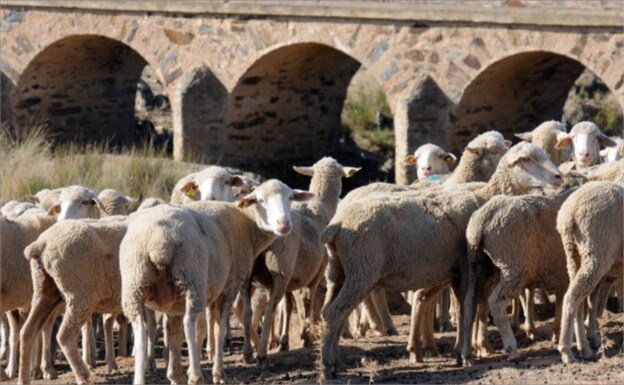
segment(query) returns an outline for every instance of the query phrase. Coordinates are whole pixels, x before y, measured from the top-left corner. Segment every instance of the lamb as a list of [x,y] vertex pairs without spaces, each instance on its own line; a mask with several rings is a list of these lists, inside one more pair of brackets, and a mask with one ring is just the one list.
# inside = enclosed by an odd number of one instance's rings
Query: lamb
[[611,137],[610,139],[616,143],[616,146],[606,148],[600,151],[600,155],[604,163],[616,161],[624,157],[624,139],[617,137]]
[[250,276],[254,259],[278,236],[287,236],[292,228],[290,201],[307,201],[314,195],[306,191],[294,190],[276,180],[269,180],[239,201],[237,205],[230,203],[205,201],[192,203],[185,207],[162,205],[131,214],[128,220],[128,230],[120,245],[120,262],[122,289],[122,305],[124,312],[134,324],[136,348],[134,383],[144,383],[145,328],[142,314],[145,305],[168,314],[169,366],[167,376],[173,383],[187,383],[180,366],[181,336],[178,329],[182,323],[189,349],[189,383],[201,383],[202,379],[195,336],[195,319],[207,306],[211,306],[211,315],[218,320],[219,334],[213,369],[213,383],[225,383],[223,367],[223,347],[226,325],[232,303],[243,281]]
[[190,174],[180,179],[176,184],[173,190],[170,203],[175,204],[184,204],[199,200],[204,200],[233,201],[235,192],[233,188],[246,186],[247,182],[240,176],[232,174],[222,167],[218,166],[209,166],[203,170],[195,173]]
[[[0,275],[1,279],[0,286],[2,290],[0,294],[0,313],[17,310],[25,314],[28,310],[33,291],[32,290],[30,268],[28,263],[23,257],[23,251],[26,246],[37,239],[40,234],[55,223],[56,219],[46,214],[28,214],[10,221],[0,218],[0,233],[2,241],[0,247],[2,257],[1,261]],[[13,379],[17,372],[18,358],[18,348],[19,330],[16,320],[10,317],[10,345],[9,358],[6,372],[0,369],[0,378],[5,379]]]
[[616,146],[617,143],[604,134],[597,125],[591,122],[580,122],[573,126],[570,133],[559,133],[556,148],[563,149],[573,144],[573,153],[574,161],[561,165],[561,170],[565,172],[576,169],[580,170],[600,163],[600,146],[611,147]]
[[429,176],[434,175],[449,174],[449,166],[451,167],[455,165],[457,159],[455,155],[447,152],[437,145],[431,144],[423,144],[414,153],[413,155],[408,155],[403,162],[408,165],[416,164],[417,176],[419,180],[426,180]]
[[[582,309],[578,305],[600,282],[605,277],[622,275],[622,261],[624,237],[622,228],[624,207],[624,186],[609,182],[589,182],[578,189],[564,202],[557,216],[557,230],[561,236],[565,251],[570,284],[564,297],[561,326],[561,333],[558,346],[563,363],[573,362],[574,358],[571,349],[573,320],[578,348],[585,359],[594,356],[588,342],[583,323]],[[590,301],[591,307],[596,304]]]
[[[337,369],[339,332],[351,310],[376,286],[388,287],[398,290],[429,288],[425,296],[415,296],[415,302],[423,300],[423,306],[450,281],[457,296],[463,303],[464,294],[459,280],[466,282],[465,229],[471,214],[491,197],[498,194],[523,194],[536,185],[560,185],[563,177],[542,149],[533,144],[522,142],[513,147],[502,157],[494,174],[487,184],[476,190],[459,190],[446,192],[418,193],[375,194],[366,199],[339,206],[336,214],[321,235],[321,241],[327,245],[329,260],[326,276],[328,289],[322,315],[326,323],[326,329],[322,339],[321,358],[326,376],[334,376]],[[409,350],[411,358],[417,358],[418,347],[413,338],[420,322],[417,318],[411,325]],[[463,339],[459,327],[455,351],[459,351]],[[459,277],[453,275],[453,270],[459,266]],[[461,326],[462,310],[458,322]],[[469,153],[478,150],[468,148]]]
[[[553,333],[553,340],[558,339],[562,300],[569,281],[565,268],[565,254],[560,236],[556,231],[557,212],[573,190],[569,190],[554,196],[498,196],[493,198],[475,212],[471,217],[466,230],[466,237],[469,259],[469,284],[465,302],[465,315],[463,327],[464,342],[462,356],[465,366],[472,363],[472,347],[471,340],[474,311],[481,298],[489,294],[489,306],[504,343],[504,349],[509,353],[508,360],[518,360],[520,356],[516,347],[516,341],[506,311],[507,303],[526,288],[543,288],[554,291],[556,296],[556,312]],[[483,325],[487,324],[487,306],[481,310]],[[476,346],[480,349],[489,349],[481,344],[486,338],[482,334]],[[519,240],[522,240],[523,247],[517,247]],[[530,316],[529,312],[525,312],[527,320]]]
[[[121,280],[119,268],[119,245],[126,231],[125,216],[111,216],[100,220],[86,219],[60,222],[42,233],[37,240],[25,248],[24,254],[31,264],[35,291],[32,301],[32,309],[21,331],[20,357],[30,357],[35,339],[48,319],[57,313],[58,309],[65,303],[64,317],[57,336],[60,345],[74,373],[77,384],[87,384],[89,379],[89,369],[77,349],[77,336],[85,322],[90,322],[92,313],[108,314],[104,318],[104,328],[106,344],[106,362],[109,373],[117,369],[114,356],[112,329],[115,316],[121,313]],[[19,383],[30,384],[30,360],[20,360]]]
[[128,215],[128,206],[132,203],[138,202],[138,199],[123,195],[119,191],[112,189],[105,189],[98,194],[98,198],[105,212],[111,215]]
[[[257,367],[268,368],[267,350],[276,307],[287,292],[307,288],[309,292],[309,306],[304,311],[302,302],[298,301],[299,312],[303,325],[302,338],[306,344],[311,344],[311,337],[308,329],[313,318],[313,305],[317,287],[323,275],[323,271],[326,261],[324,248],[319,239],[320,233],[335,213],[341,191],[341,178],[351,176],[360,169],[351,167],[342,167],[334,158],[325,157],[317,162],[311,167],[294,167],[295,172],[312,177],[310,190],[314,195],[313,200],[293,205],[291,214],[293,226],[291,234],[276,240],[256,260],[252,272],[251,279],[246,282],[241,291],[244,303],[250,303],[251,285],[252,281],[269,290],[270,294],[265,308],[260,342],[257,352]],[[250,342],[251,334],[251,309],[243,309],[243,322],[245,329],[245,342],[243,348],[243,353],[247,360],[251,360],[252,348]],[[280,343],[281,350],[286,350],[288,345],[288,314],[284,325]]]

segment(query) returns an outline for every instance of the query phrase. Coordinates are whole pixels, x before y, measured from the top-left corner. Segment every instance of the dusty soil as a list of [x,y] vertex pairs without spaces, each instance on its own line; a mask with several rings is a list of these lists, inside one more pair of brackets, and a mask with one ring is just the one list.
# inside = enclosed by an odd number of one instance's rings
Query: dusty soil
[[[341,340],[341,355],[344,365],[338,379],[332,383],[431,383],[510,384],[522,383],[541,384],[624,384],[624,352],[623,348],[624,314],[615,314],[607,311],[601,321],[601,331],[603,338],[603,349],[598,352],[598,361],[579,361],[567,366],[562,364],[555,346],[550,340],[550,332],[552,325],[552,306],[536,306],[539,320],[537,334],[540,341],[532,342],[524,334],[518,335],[518,346],[525,359],[517,363],[507,362],[502,352],[502,342],[495,327],[489,325],[489,340],[497,352],[491,357],[478,360],[473,367],[466,369],[456,366],[452,353],[455,332],[435,333],[440,352],[440,357],[426,358],[423,364],[410,364],[406,350],[409,321],[408,315],[394,315],[393,319],[400,335],[392,337],[369,337]],[[318,380],[317,363],[319,356],[318,344],[311,348],[300,348],[301,344],[295,333],[291,333],[291,351],[281,353],[271,352],[269,356],[271,366],[269,370],[262,371],[244,362],[241,354],[242,340],[240,327],[235,327],[232,347],[225,360],[225,370],[230,383],[312,383]],[[115,374],[106,374],[102,353],[92,378],[96,384],[132,384],[133,358],[118,358],[119,372]],[[62,384],[75,382],[67,362],[59,361],[57,367],[59,378],[53,381],[37,380],[32,384]],[[164,362],[158,358],[158,372],[147,376],[147,382],[157,384],[169,383],[165,376]],[[211,365],[203,359],[202,366],[206,382],[211,380]]]

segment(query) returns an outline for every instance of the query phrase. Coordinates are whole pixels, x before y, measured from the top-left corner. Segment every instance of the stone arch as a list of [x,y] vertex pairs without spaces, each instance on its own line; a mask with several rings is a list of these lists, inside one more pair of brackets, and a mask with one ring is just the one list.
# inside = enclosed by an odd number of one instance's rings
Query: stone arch
[[209,68],[203,66],[192,71],[181,81],[178,87],[177,96],[180,102],[178,116],[174,122],[177,139],[178,156],[183,159],[199,161],[210,163],[219,163],[222,156],[225,131],[225,118],[228,96],[228,92],[225,87]]
[[52,43],[34,57],[23,72],[16,88],[16,95],[13,101],[14,113],[13,120],[19,128],[43,123],[57,142],[105,142],[116,147],[138,142],[145,139],[151,132],[143,132],[137,123],[135,116],[135,105],[139,80],[148,63],[138,52],[122,42],[105,36],[87,34],[69,36]]
[[223,156],[225,162],[279,177],[292,175],[292,171],[283,166],[289,162],[309,162],[336,149],[338,144],[341,111],[350,80],[360,66],[360,62],[333,47],[316,43],[300,43],[280,47],[260,57],[241,77],[229,95]]
[[2,72],[0,72],[0,123],[4,124],[10,121],[12,113],[11,108],[11,100],[15,91],[15,86],[9,77]]

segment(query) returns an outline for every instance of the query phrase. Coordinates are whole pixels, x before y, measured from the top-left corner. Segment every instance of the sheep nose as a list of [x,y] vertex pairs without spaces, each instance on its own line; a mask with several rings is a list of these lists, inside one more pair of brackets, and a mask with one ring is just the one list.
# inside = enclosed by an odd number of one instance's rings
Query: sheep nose
[[429,171],[431,170],[431,166],[425,166],[421,168],[423,169],[421,170],[425,171]]
[[285,234],[291,231],[291,226],[290,221],[286,220],[277,220],[277,229],[279,233]]
[[587,151],[581,151],[579,154],[579,156],[583,159],[589,158],[590,156],[589,152]]

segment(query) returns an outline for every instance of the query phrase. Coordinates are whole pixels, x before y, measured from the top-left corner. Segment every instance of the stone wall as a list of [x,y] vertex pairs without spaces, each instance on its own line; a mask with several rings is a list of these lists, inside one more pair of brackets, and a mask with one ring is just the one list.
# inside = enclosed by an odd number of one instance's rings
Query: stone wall
[[12,111],[11,104],[11,99],[13,94],[15,90],[15,87],[11,80],[3,73],[0,73],[0,124],[5,124],[11,120]]

